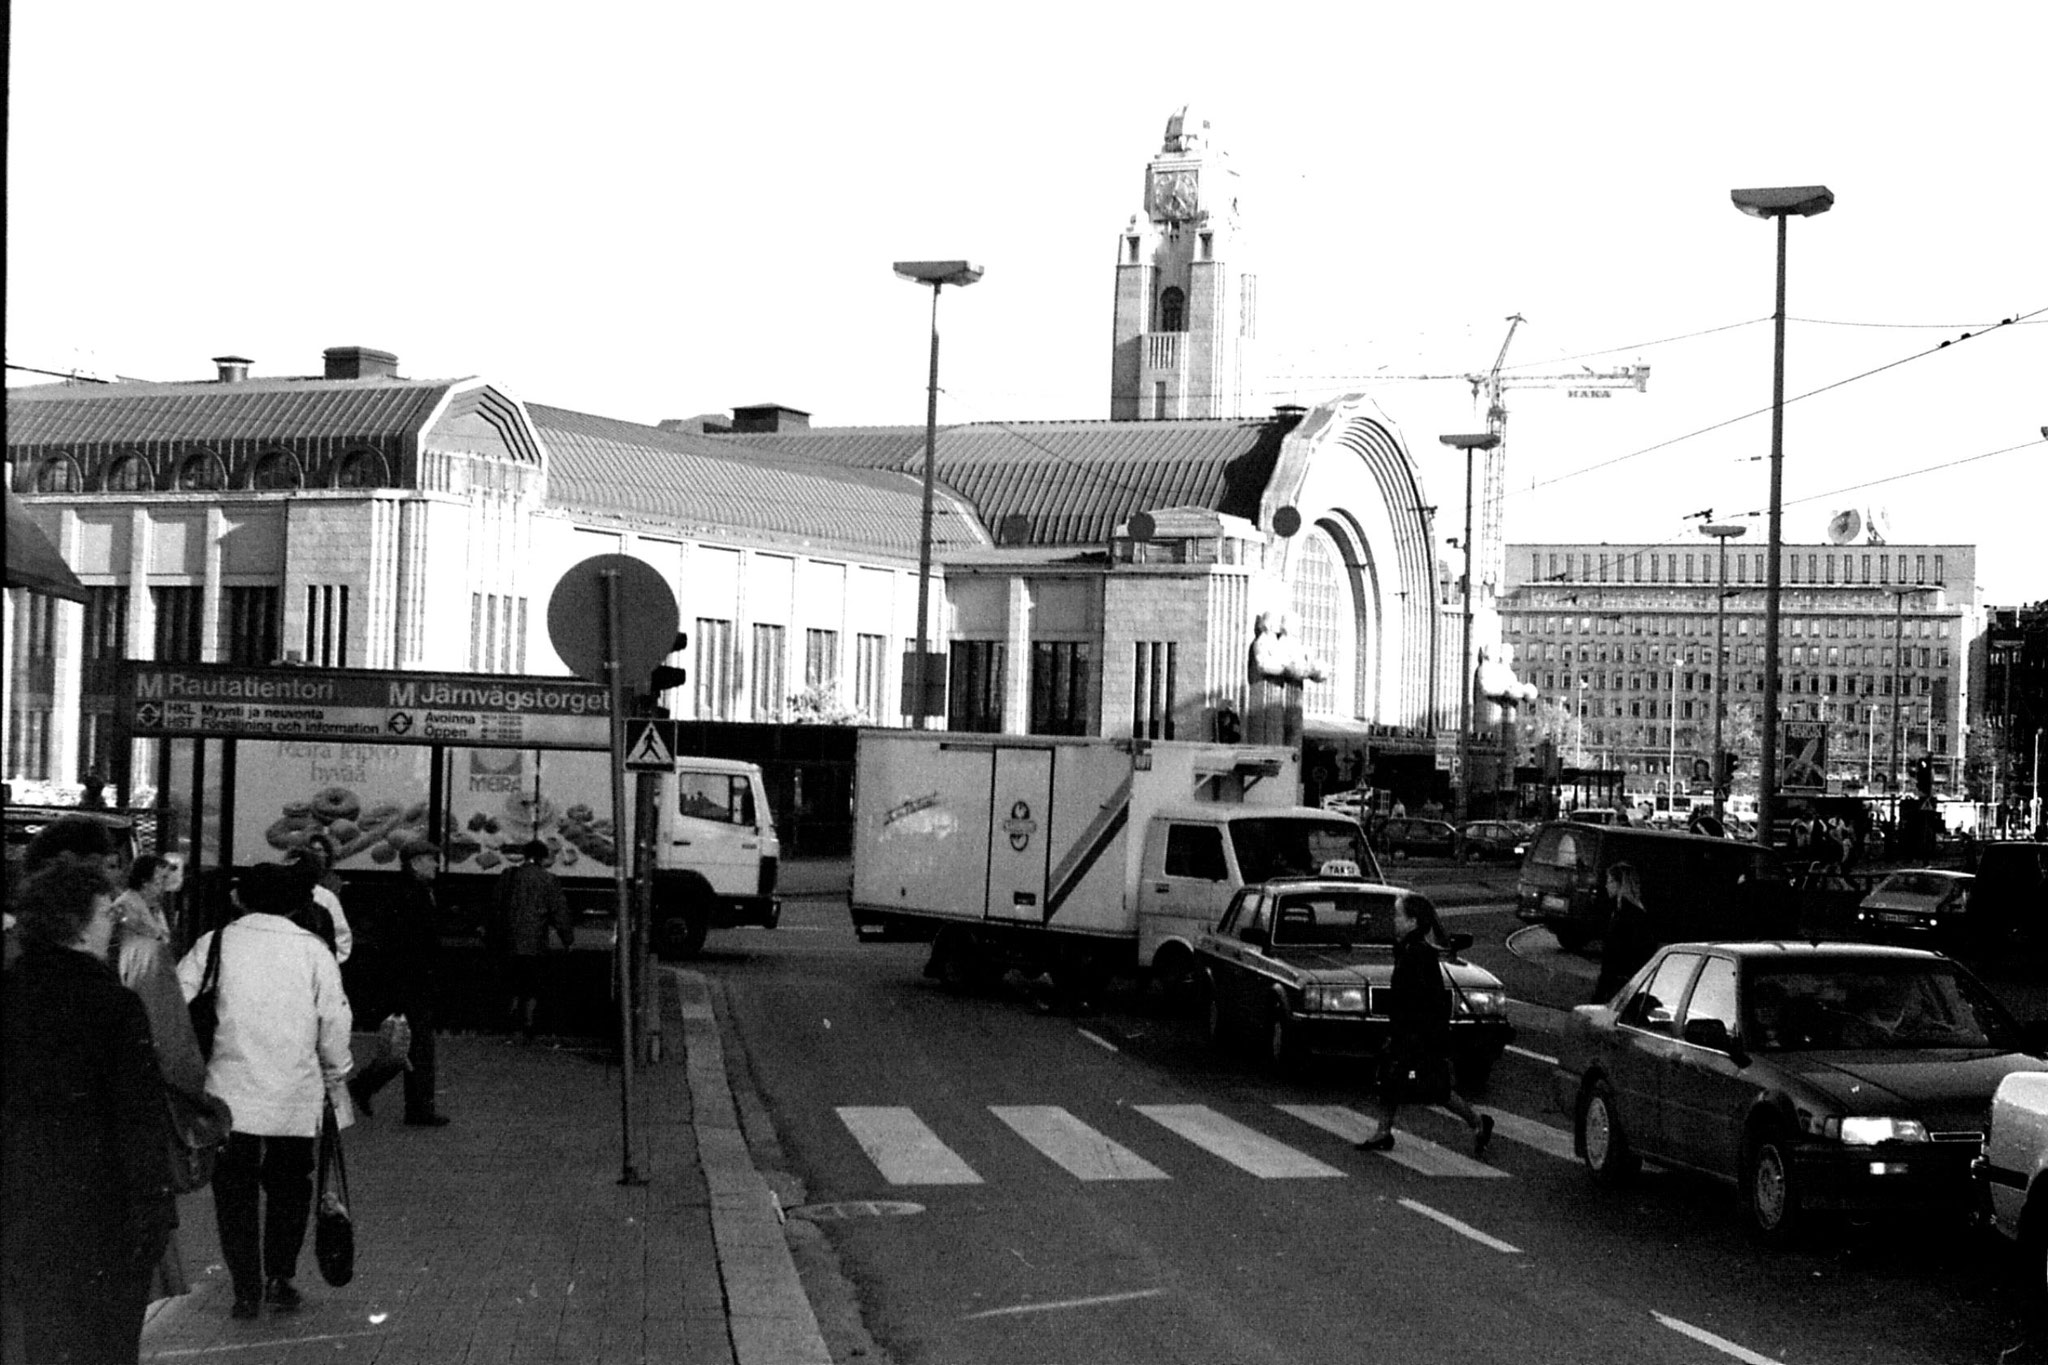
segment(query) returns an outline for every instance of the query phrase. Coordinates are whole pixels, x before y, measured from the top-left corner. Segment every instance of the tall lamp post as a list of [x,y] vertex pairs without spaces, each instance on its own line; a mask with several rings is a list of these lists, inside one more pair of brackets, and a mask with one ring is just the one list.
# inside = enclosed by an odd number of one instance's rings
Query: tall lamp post
[[1463,538],[1464,568],[1461,586],[1463,616],[1462,623],[1459,748],[1461,773],[1460,800],[1469,815],[1469,767],[1474,693],[1476,686],[1472,653],[1473,596],[1474,451],[1490,451],[1500,445],[1501,437],[1497,432],[1440,435],[1440,443],[1465,452],[1464,534]]
[[926,729],[928,688],[928,613],[934,503],[936,416],[939,364],[938,297],[945,284],[963,287],[977,282],[985,273],[981,266],[962,260],[898,261],[892,267],[898,277],[931,286],[932,300],[926,443],[922,483],[915,655],[913,670],[915,693],[914,729]]
[[1883,589],[1895,597],[1895,622],[1893,636],[1894,663],[1892,672],[1891,719],[1888,784],[1891,798],[1893,827],[1896,835],[1899,815],[1899,787],[1901,776],[1899,753],[1901,742],[1901,718],[1903,706],[1902,669],[1904,661],[1903,602],[1906,596],[1928,591],[1942,585],[1914,585]]
[[1724,818],[1724,804],[1727,793],[1724,783],[1730,779],[1723,772],[1723,737],[1725,682],[1725,611],[1727,596],[1727,541],[1746,534],[1747,527],[1732,524],[1710,523],[1700,527],[1702,534],[1715,538],[1718,544],[1716,643],[1714,662],[1714,735],[1711,761],[1714,778],[1714,813],[1717,821]]
[[1790,216],[1812,216],[1828,211],[1834,201],[1833,193],[1822,185],[1731,190],[1734,207],[1748,215],[1777,221],[1776,304],[1774,314],[1774,368],[1769,488],[1767,575],[1766,579],[1764,685],[1757,839],[1768,848],[1771,842],[1776,800],[1779,712],[1778,684],[1781,555],[1787,222]]

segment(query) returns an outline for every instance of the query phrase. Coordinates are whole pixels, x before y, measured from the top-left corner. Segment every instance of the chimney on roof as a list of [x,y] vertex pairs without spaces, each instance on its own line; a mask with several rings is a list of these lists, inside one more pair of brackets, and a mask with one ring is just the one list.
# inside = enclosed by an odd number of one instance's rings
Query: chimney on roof
[[328,379],[354,380],[376,378],[397,378],[398,358],[393,353],[361,346],[340,346],[326,349],[323,354],[325,364],[324,377]]
[[1274,420],[1285,428],[1291,430],[1301,422],[1305,416],[1307,409],[1304,405],[1293,403],[1281,403],[1274,406]]
[[249,368],[252,363],[250,359],[232,355],[224,355],[211,358],[217,368],[217,382],[225,384],[243,382],[248,378]]
[[748,434],[808,431],[810,413],[782,405],[770,403],[733,408],[732,434]]

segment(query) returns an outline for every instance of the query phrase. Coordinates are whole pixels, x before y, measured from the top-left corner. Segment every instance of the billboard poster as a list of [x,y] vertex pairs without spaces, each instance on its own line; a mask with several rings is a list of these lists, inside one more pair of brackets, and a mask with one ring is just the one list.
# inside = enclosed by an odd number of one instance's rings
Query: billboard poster
[[1787,791],[1824,791],[1827,784],[1827,727],[1825,721],[1783,721],[1783,741],[1778,788]]
[[281,859],[321,834],[332,842],[341,868],[396,870],[399,849],[412,838],[426,836],[432,753],[427,747],[304,741],[242,740],[237,753],[234,848],[236,861],[244,865]]
[[444,830],[445,866],[452,872],[498,873],[518,860],[521,846],[537,838],[550,847],[553,871],[561,878],[613,878],[621,854],[613,832],[609,754],[580,751],[478,748],[451,748],[446,751]]

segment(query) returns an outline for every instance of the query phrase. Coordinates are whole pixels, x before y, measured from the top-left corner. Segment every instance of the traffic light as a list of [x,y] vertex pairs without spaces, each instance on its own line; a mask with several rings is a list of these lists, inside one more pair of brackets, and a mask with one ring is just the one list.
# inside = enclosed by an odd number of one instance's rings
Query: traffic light
[[1933,793],[1934,778],[1931,760],[1926,755],[1914,760],[1911,769],[1911,775],[1919,794],[1923,800],[1930,798]]
[[[660,696],[667,690],[683,686],[687,681],[687,671],[683,668],[661,663],[652,669],[649,677],[648,700],[660,714],[666,715],[666,710],[658,706]],[[670,652],[675,653],[686,650],[688,642],[687,633],[678,632]]]
[[1718,785],[1723,788],[1731,787],[1739,767],[1738,755],[1732,751],[1725,751],[1720,754]]

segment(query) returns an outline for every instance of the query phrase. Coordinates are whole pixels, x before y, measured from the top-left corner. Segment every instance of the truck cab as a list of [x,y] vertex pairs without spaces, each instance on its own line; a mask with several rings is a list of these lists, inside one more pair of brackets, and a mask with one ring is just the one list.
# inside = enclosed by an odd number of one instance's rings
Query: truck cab
[[779,922],[779,840],[759,767],[749,762],[702,757],[678,757],[673,773],[663,774],[657,816],[653,943],[664,956],[691,956],[701,948],[709,928],[754,924],[773,929]]
[[1287,876],[1348,875],[1380,880],[1380,867],[1355,822],[1335,813],[1303,809],[1193,803],[1164,807],[1153,814],[1144,832],[1137,886],[1138,961],[1172,991],[1192,981],[1194,943],[1214,927],[1238,890],[1247,885]]

